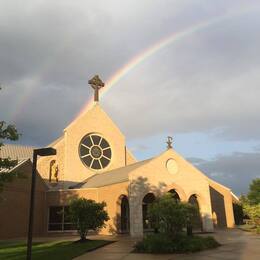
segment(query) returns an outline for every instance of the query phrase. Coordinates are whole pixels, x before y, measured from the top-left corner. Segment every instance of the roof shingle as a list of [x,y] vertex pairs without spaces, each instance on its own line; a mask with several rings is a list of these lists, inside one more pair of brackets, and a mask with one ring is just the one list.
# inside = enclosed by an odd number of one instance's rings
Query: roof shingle
[[16,145],[10,144],[6,144],[0,148],[0,158],[9,158],[12,160],[17,160],[32,159],[33,151],[34,147],[28,146]]

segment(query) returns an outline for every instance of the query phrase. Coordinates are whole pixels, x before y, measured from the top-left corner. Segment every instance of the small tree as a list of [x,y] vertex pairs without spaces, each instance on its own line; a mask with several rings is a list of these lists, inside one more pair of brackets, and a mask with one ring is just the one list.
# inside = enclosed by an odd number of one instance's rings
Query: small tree
[[[7,125],[5,121],[0,121],[0,150],[3,145],[2,140],[9,140],[14,141],[18,140],[19,136],[19,135],[15,126],[13,125]],[[1,173],[0,176],[0,192],[2,191],[5,183],[10,182],[14,179],[13,178],[18,174],[14,173]],[[11,168],[17,164],[17,160],[12,160],[9,158],[0,158],[0,170],[4,168],[6,169],[10,169]],[[0,85],[0,89],[1,91],[1,87]]]
[[157,199],[154,203],[149,205],[148,210],[148,215],[151,222],[155,223],[155,225],[161,233],[164,233],[172,239],[176,238],[191,221],[192,217],[198,214],[196,207],[188,203],[177,202],[173,199],[171,195],[167,194]]
[[[3,145],[2,140],[5,139],[14,141],[18,139],[19,135],[14,125],[5,125],[7,124],[3,121],[0,121],[0,150]],[[5,184],[12,181],[15,176],[17,175],[16,173],[2,172],[0,175],[0,193],[3,189],[4,185]],[[4,168],[5,169],[9,169],[13,167],[17,164],[17,160],[12,160],[9,158],[0,158],[0,170]]]
[[253,224],[256,228],[257,232],[260,233],[260,178],[255,178],[250,185],[249,192],[247,196],[241,196],[241,198],[240,198],[243,208],[243,209],[246,214],[250,219]]
[[248,196],[247,195],[248,200],[251,205],[255,205],[260,204],[260,178],[257,178],[251,181],[253,182],[250,184]]
[[109,219],[108,215],[104,208],[105,208],[106,204],[105,202],[98,203],[93,200],[89,200],[84,198],[78,198],[72,200],[69,205],[69,210],[72,221],[74,224],[80,236],[81,240],[81,241],[85,241],[89,230],[93,230],[96,231],[105,226],[105,221],[108,221]]

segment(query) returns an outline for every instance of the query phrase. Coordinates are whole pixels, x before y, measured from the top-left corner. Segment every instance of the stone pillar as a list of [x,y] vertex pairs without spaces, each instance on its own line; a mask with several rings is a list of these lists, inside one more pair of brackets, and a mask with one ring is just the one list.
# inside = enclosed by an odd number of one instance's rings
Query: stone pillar
[[227,192],[223,193],[224,197],[225,210],[226,216],[226,223],[228,228],[233,228],[235,224],[234,217],[233,207],[233,203],[232,196],[230,191],[225,191]]
[[202,220],[202,230],[205,232],[212,232],[214,231],[214,227],[212,217],[212,211],[210,197],[208,196],[203,203],[200,204],[200,212]]
[[213,232],[214,230],[213,222],[212,220],[212,216],[208,214],[202,214],[202,228],[203,232]]
[[142,202],[141,202],[139,197],[137,196],[130,196],[129,199],[130,217],[130,235],[133,237],[142,237],[143,235],[143,226],[142,207]]

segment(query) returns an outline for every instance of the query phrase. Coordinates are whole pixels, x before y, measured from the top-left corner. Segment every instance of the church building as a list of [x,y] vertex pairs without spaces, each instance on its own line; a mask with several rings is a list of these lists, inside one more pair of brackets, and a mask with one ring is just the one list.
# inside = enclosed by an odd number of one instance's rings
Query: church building
[[[68,217],[68,204],[71,199],[81,197],[94,200],[98,202],[106,202],[106,209],[110,219],[100,233],[104,234],[127,233],[135,237],[143,236],[143,232],[151,230],[152,226],[147,217],[147,210],[148,204],[153,202],[156,197],[169,192],[175,200],[189,202],[199,207],[200,216],[197,220],[197,228],[203,231],[211,232],[217,227],[226,227],[230,228],[234,226],[233,203],[237,198],[230,189],[212,180],[186,160],[172,148],[172,140],[169,136],[165,151],[152,158],[141,161],[137,160],[127,147],[125,137],[118,127],[100,106],[98,98],[99,89],[105,85],[96,75],[89,83],[94,88],[95,94],[94,102],[86,111],[67,126],[60,137],[48,146],[56,149],[56,155],[38,158],[34,230],[35,235],[42,236],[55,233],[75,232],[73,226]],[[28,219],[32,162],[28,154],[26,158],[18,158],[18,165],[9,171],[25,172],[26,178],[17,178],[13,182],[6,184],[0,195],[3,199],[0,202],[0,238],[26,236]],[[10,149],[14,154],[11,145],[2,148],[2,158],[4,149]]]

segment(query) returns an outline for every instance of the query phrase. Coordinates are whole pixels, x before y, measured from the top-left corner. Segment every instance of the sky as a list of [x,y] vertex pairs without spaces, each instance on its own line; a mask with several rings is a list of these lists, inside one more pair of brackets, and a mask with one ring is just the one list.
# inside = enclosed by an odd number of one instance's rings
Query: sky
[[[40,147],[45,146],[61,135],[63,130],[82,110],[94,94],[86,82],[97,73],[105,83],[110,81],[113,77],[117,79],[102,95],[100,103],[126,136],[128,146],[139,160],[158,155],[165,150],[167,136],[173,136],[175,150],[213,179],[229,187],[238,195],[247,192],[249,184],[253,178],[260,177],[260,60],[259,56],[260,36],[260,2],[256,0],[217,1],[201,0],[124,0],[102,0],[96,1],[80,0],[76,1],[68,0],[59,1],[43,0],[0,0],[0,81],[2,88],[0,95],[0,119],[15,124],[22,135],[18,143]],[[120,73],[121,68],[126,68],[125,73]]]

